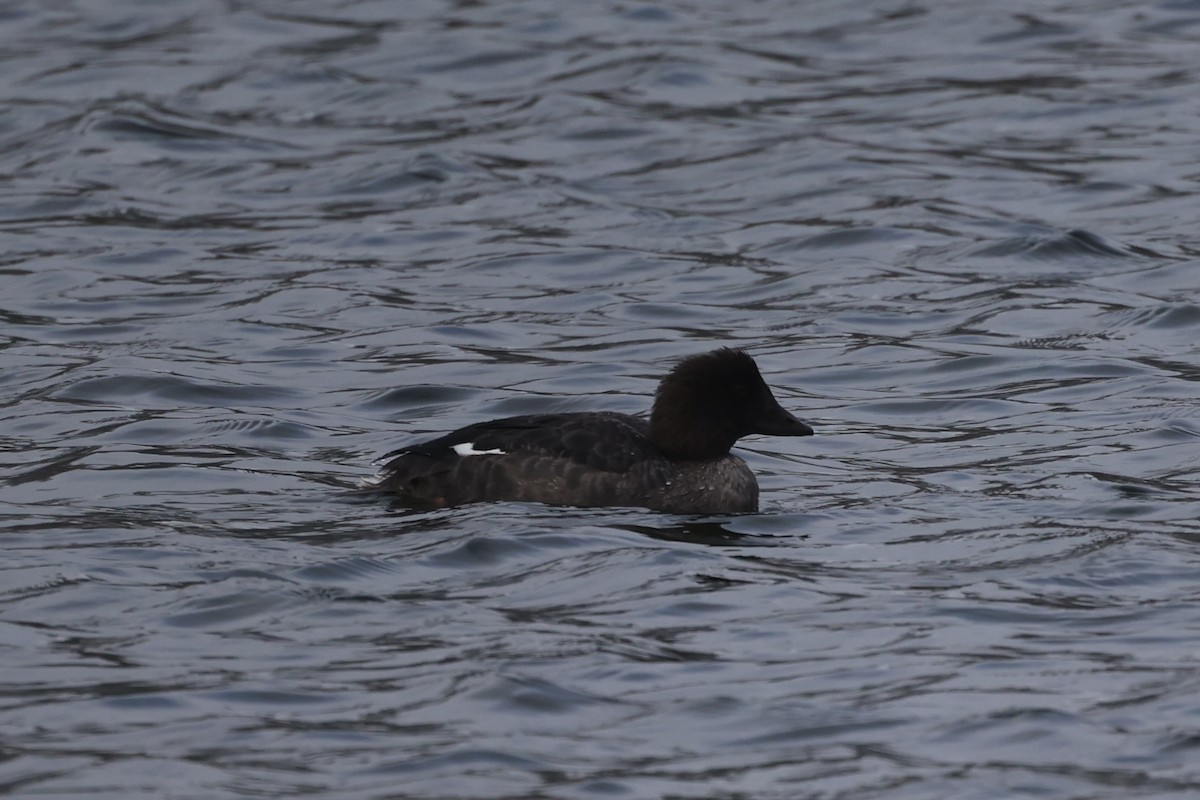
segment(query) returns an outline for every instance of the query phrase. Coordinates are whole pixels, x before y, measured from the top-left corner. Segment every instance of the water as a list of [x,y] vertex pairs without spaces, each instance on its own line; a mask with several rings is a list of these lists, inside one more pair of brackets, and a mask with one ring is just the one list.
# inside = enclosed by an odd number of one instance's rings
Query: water
[[[0,12],[1,534],[6,563],[0,583],[0,792],[12,797],[649,798],[1191,798],[1200,795],[1200,589],[1199,269],[1194,243],[1200,5],[1188,2],[849,3],[217,2],[8,3]],[[762,514],[701,520],[640,511],[499,505],[416,513],[350,492],[375,457],[416,437],[503,414],[580,409],[645,410],[658,378],[676,358],[730,343],[752,351],[784,405],[815,425],[816,437],[744,442],[763,489]]]

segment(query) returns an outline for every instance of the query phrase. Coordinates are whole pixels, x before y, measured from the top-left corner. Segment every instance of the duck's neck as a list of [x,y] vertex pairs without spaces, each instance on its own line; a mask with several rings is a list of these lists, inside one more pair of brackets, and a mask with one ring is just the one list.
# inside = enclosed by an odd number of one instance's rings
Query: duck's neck
[[686,416],[670,416],[652,413],[650,425],[649,438],[652,444],[665,455],[673,460],[706,460],[719,458],[728,454],[738,436],[723,431],[717,426],[689,421]]

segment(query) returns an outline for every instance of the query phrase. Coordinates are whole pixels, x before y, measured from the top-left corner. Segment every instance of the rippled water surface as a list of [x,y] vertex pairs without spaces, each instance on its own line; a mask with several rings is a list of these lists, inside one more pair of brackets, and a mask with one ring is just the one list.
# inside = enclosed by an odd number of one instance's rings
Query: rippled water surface
[[[1194,2],[664,2],[40,2],[0,7],[0,331],[3,410],[0,419],[0,794],[44,798],[887,798],[1194,798],[1200,795],[1200,270],[1197,258],[1200,5]],[[749,349],[783,403],[817,428],[809,439],[748,438],[742,449],[763,485],[762,513],[718,519],[510,504],[415,513],[352,491],[376,457],[417,437],[503,414],[595,408],[642,412],[665,368],[680,357],[725,344]]]

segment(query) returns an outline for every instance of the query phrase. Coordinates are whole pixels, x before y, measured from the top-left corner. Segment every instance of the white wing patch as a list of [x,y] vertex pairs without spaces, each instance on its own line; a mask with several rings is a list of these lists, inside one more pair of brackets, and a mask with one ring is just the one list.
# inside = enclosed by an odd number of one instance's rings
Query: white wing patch
[[476,455],[497,454],[507,454],[499,448],[487,450],[476,450],[472,442],[456,444],[452,447],[453,451],[458,455],[463,457]]

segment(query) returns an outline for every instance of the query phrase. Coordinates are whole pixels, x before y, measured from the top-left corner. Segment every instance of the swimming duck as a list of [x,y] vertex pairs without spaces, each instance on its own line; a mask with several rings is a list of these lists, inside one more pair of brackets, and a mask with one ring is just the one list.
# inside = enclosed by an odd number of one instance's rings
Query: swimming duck
[[742,350],[724,348],[684,359],[667,374],[658,387],[649,418],[613,412],[554,413],[519,416],[477,423],[388,454],[379,475],[367,483],[372,490],[394,493],[411,505],[441,507],[480,502],[518,501],[575,506],[630,506],[683,514],[707,514],[757,511],[759,492],[756,478],[744,460],[729,451],[736,441],[749,434],[789,436],[813,435],[813,429],[781,407],[762,377],[754,360]]

